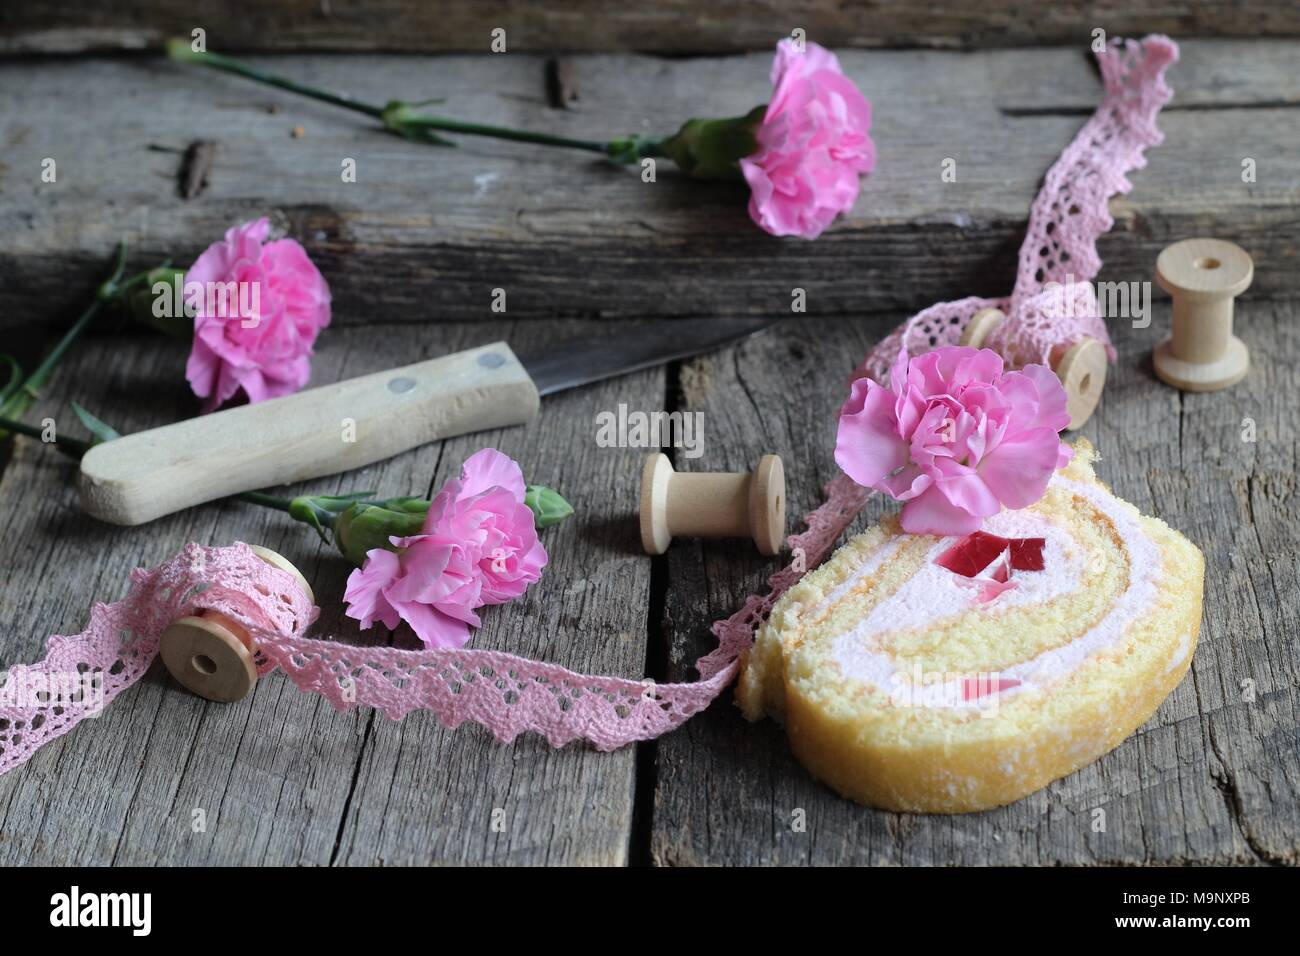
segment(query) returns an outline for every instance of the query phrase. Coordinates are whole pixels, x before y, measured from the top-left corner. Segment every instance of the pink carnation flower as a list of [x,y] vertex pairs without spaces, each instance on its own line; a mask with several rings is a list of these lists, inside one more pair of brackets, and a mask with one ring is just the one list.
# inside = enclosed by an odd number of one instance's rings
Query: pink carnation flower
[[461,647],[468,641],[470,627],[481,623],[474,610],[481,605],[481,582],[477,574],[476,554],[452,538],[436,534],[422,534],[404,538],[394,537],[389,539],[399,550],[374,549],[368,552],[364,566],[350,573],[345,592],[346,614],[359,621],[363,629],[368,629],[377,620],[393,631],[405,619],[425,645],[431,647]]
[[390,538],[397,552],[381,549],[368,551],[364,565],[350,574],[345,593],[346,613],[368,629],[377,619],[391,630],[405,619],[426,647],[461,647],[468,641],[470,628],[481,624],[475,610],[483,605],[504,603],[523,594],[529,585],[538,580],[549,558],[536,533],[532,510],[524,503],[525,485],[518,463],[494,449],[483,449],[465,461],[461,476],[448,482],[432,501],[420,535]]
[[219,407],[242,389],[252,403],[298,391],[307,383],[310,373],[310,358],[317,335],[330,321],[330,294],[328,285],[299,243],[288,238],[265,243],[270,227],[266,217],[229,229],[224,238],[204,251],[186,274],[185,300],[197,304],[192,351],[185,372],[194,393],[205,400],[205,411]]
[[483,449],[466,460],[459,480],[450,480],[435,499],[425,526],[426,531],[436,527],[458,540],[469,543],[477,554],[483,604],[501,604],[522,595],[529,585],[537,581],[548,560],[547,553],[537,536],[533,512],[524,502],[526,487],[520,467],[509,457],[493,449]]
[[807,43],[805,52],[799,52],[792,39],[781,40],[772,69],[773,94],[762,122],[755,134],[761,149],[739,163],[751,190],[750,215],[761,228],[776,236],[818,237],[840,213],[851,209],[859,193],[859,176],[871,172],[875,163],[875,147],[868,134],[871,122],[871,104],[842,72],[836,56],[815,43]]
[[1015,509],[1031,505],[1043,496],[1053,471],[1069,462],[1073,452],[1057,435],[1070,422],[1065,391],[1052,370],[1036,365],[1005,373],[1001,356],[990,350],[948,346],[910,359],[903,350],[892,369],[889,389],[867,378],[857,380],[840,414],[835,455],[838,465],[855,481],[906,503],[900,516],[903,529],[911,533],[941,535],[968,534],[1004,507]]

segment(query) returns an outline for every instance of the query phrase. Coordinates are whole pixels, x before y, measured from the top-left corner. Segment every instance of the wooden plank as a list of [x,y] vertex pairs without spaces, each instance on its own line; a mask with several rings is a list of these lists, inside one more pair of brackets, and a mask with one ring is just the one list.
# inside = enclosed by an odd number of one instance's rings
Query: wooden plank
[[[726,698],[659,744],[650,855],[659,864],[845,863],[932,864],[1060,864],[1290,863],[1300,860],[1300,691],[1300,651],[1290,636],[1300,601],[1297,579],[1300,537],[1294,518],[1297,397],[1295,305],[1239,302],[1239,332],[1251,347],[1255,367],[1244,383],[1226,392],[1183,396],[1159,383],[1150,371],[1149,350],[1168,327],[1168,305],[1162,303],[1149,330],[1111,324],[1121,356],[1095,416],[1083,430],[1105,456],[1098,469],[1118,494],[1183,531],[1204,550],[1207,560],[1205,617],[1192,672],[1144,727],[1110,755],[1037,793],[997,811],[951,817],[894,814],[858,807],[814,781],[792,758],[783,731],[773,723],[747,724]],[[769,450],[785,455],[790,503],[806,509],[820,500],[819,485],[833,473],[834,413],[844,396],[843,377],[888,325],[807,322],[746,344],[731,364],[696,362],[682,370],[682,407],[704,412],[710,442],[695,468],[741,468]],[[685,541],[671,549],[663,627],[671,640],[669,679],[689,679],[691,662],[709,645],[708,622],[731,612],[773,566],[742,545]],[[871,500],[859,525],[893,504]],[[1244,419],[1256,421],[1256,442],[1242,442]],[[1093,832],[1094,810],[1105,810],[1106,832]],[[804,810],[806,832],[791,827],[799,809]]]
[[[631,833],[634,753],[602,755],[578,746],[556,752],[530,738],[502,747],[473,724],[449,734],[421,713],[395,725],[367,710],[338,713],[321,698],[301,694],[284,678],[270,675],[245,702],[218,706],[187,694],[158,665],[99,719],[87,722],[0,780],[0,862],[11,864],[309,864],[396,862],[621,862]],[[321,492],[371,487],[388,494],[422,493],[454,471],[468,451],[494,443],[518,458],[529,477],[563,488],[579,516],[545,534],[552,565],[526,600],[485,612],[477,645],[542,655],[578,668],[639,675],[643,662],[649,561],[634,559],[635,529],[619,521],[635,492],[636,460],[595,452],[592,414],[615,399],[651,404],[663,395],[662,370],[554,398],[535,425],[423,448],[353,474],[312,483]],[[49,633],[81,629],[91,601],[121,597],[129,568],[160,562],[191,540],[214,544],[244,539],[278,549],[306,573],[324,607],[316,632],[359,644],[384,639],[382,630],[361,632],[341,614],[346,562],[307,530],[276,513],[240,503],[214,503],[132,530],[101,525],[78,513],[67,460],[24,441],[0,480],[4,552],[0,559],[0,606],[6,610],[0,663],[36,660]],[[53,399],[29,417],[51,413],[68,432],[80,432],[64,401],[75,398],[126,430],[195,412],[182,378],[184,349],[159,337],[102,335],[83,343],[48,389]],[[493,329],[485,325],[389,326],[331,330],[322,338],[314,369],[317,381],[365,373],[506,337],[522,349],[590,329],[582,323],[551,322]],[[206,810],[207,832],[192,833],[191,813]],[[506,810],[504,833],[489,829],[497,806]]]
[[[535,865],[622,865],[628,861],[634,805],[635,748],[600,754],[580,743],[555,751],[540,737],[530,734],[505,747],[478,725],[467,724],[452,732],[433,727],[432,719],[419,714],[395,724],[375,714],[340,837],[339,864],[423,864],[450,860]],[[498,445],[530,469],[529,480],[560,488],[575,507],[575,516],[543,534],[551,561],[541,581],[519,602],[486,611],[482,645],[561,664],[580,672],[636,677],[644,675],[646,624],[650,602],[650,561],[641,553],[635,518],[641,459],[638,451],[597,447],[595,416],[622,403],[648,411],[662,406],[665,372],[661,369],[547,397],[538,424],[502,434]],[[494,432],[444,442],[434,480],[437,485],[458,474],[463,458],[494,441]],[[558,327],[579,334],[604,334],[589,323],[543,323],[549,330],[520,326],[510,339],[523,345],[554,339]]]
[[920,5],[903,0],[810,0],[795,10],[773,0],[718,0],[705,4],[683,0],[663,0],[652,5],[573,0],[541,4],[507,0],[492,3],[458,0],[432,5],[415,0],[397,0],[384,4],[382,16],[370,9],[300,0],[183,3],[178,0],[127,0],[107,6],[74,7],[49,0],[32,0],[0,10],[0,53],[61,53],[157,46],[169,35],[188,35],[197,25],[206,28],[211,41],[231,48],[264,50],[335,49],[418,51],[487,51],[494,28],[505,29],[509,50],[638,50],[670,53],[730,51],[765,48],[794,29],[847,46],[880,47],[903,46],[976,47],[1078,42],[1100,26],[1112,33],[1165,32],[1181,36],[1300,36],[1300,19],[1294,6],[1278,0],[1242,0],[1231,5],[1172,0],[1136,7],[1122,0],[1049,5],[1018,0],[993,0],[975,5],[954,0]]
[[[420,147],[376,131],[367,119],[229,77],[152,59],[91,59],[0,63],[1,228],[8,239],[0,253],[0,328],[74,314],[98,281],[117,238],[127,234],[140,267],[169,256],[186,264],[233,223],[268,213],[306,244],[334,291],[336,321],[479,321],[492,317],[493,289],[505,289],[510,318],[771,314],[788,310],[793,288],[805,288],[812,316],[912,311],[937,298],[1008,292],[1029,208],[1041,178],[1099,98],[1098,84],[1081,45],[1079,49],[961,53],[921,51],[845,52],[844,67],[874,101],[880,161],[853,211],[816,242],[773,239],[748,220],[744,187],[687,181],[664,169],[654,184],[576,153],[468,138],[458,150]],[[1159,122],[1168,139],[1132,177],[1135,192],[1112,203],[1117,226],[1100,243],[1108,280],[1148,279],[1161,247],[1189,235],[1217,235],[1241,241],[1256,258],[1255,296],[1292,296],[1299,234],[1293,192],[1300,175],[1294,116],[1300,85],[1293,68],[1300,42],[1185,43],[1184,61],[1170,71],[1177,98]],[[672,131],[689,115],[735,115],[767,97],[769,55],[673,60],[624,55],[575,57],[568,75],[579,97],[572,110],[547,107],[543,58],[520,55],[466,57],[309,56],[259,58],[260,65],[372,100],[444,96],[447,115],[585,137]],[[180,199],[178,177],[183,149],[199,137],[218,141],[208,185],[194,200]],[[41,162],[56,159],[58,182],[40,182]],[[957,161],[957,183],[940,182],[941,162]],[[357,160],[357,183],[340,179],[345,158]],[[1257,182],[1242,183],[1242,160],[1256,160]]]
[[1281,303],[1244,309],[1237,333],[1251,346],[1253,370],[1242,384],[1223,394],[1186,394],[1182,405],[1180,458],[1169,474],[1154,473],[1151,481],[1159,508],[1169,510],[1171,522],[1187,522],[1190,534],[1207,543],[1207,581],[1213,576],[1218,586],[1207,589],[1208,656],[1200,649],[1195,689],[1213,781],[1251,854],[1261,862],[1290,865],[1300,863],[1297,835],[1300,830],[1300,704],[1297,700],[1300,672],[1294,628],[1300,603],[1300,530],[1297,526],[1297,373],[1293,359],[1300,345],[1296,324],[1300,306]]

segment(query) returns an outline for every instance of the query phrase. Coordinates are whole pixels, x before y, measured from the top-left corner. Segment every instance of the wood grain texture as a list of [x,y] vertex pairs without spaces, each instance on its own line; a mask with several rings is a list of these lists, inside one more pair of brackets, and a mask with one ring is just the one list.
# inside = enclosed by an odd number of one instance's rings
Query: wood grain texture
[[[341,713],[277,675],[267,676],[243,702],[220,706],[190,695],[168,678],[160,662],[99,719],[88,721],[0,781],[0,864],[441,863],[623,863],[628,857],[633,805],[633,750],[604,755],[577,746],[555,751],[531,737],[503,747],[475,724],[444,732],[428,714],[414,714],[398,725],[365,710]],[[494,444],[520,461],[529,480],[560,488],[577,509],[577,516],[543,534],[552,565],[525,600],[485,611],[476,644],[557,660],[577,669],[640,676],[651,569],[638,553],[636,523],[624,515],[636,498],[637,453],[595,448],[593,415],[618,399],[651,409],[663,401],[663,371],[657,370],[547,399],[541,419],[528,426],[438,443],[348,475],[311,484],[320,493],[373,487],[383,494],[426,494],[476,448]],[[129,568],[157,564],[191,540],[214,544],[243,540],[272,547],[308,576],[324,609],[314,632],[361,644],[383,639],[382,629],[362,632],[342,614],[341,596],[348,567],[336,551],[281,514],[238,502],[214,503],[160,520],[145,530],[107,526],[80,515],[72,483],[74,465],[54,452],[22,442],[0,481],[0,533],[6,545],[0,558],[0,664],[38,660],[48,634],[82,629],[91,602],[122,597]],[[50,413],[69,434],[81,434],[65,400],[77,400],[126,431],[195,413],[196,403],[183,384],[184,348],[159,337],[100,335],[82,344],[49,388],[61,398],[28,415],[33,422]],[[363,330],[334,329],[320,344],[314,381],[327,381],[487,343],[503,335],[518,348],[584,331],[580,323],[551,322],[495,328],[446,325],[424,328],[375,325]],[[195,809],[206,811],[206,833],[191,831]]]
[[[810,316],[911,312],[935,300],[1009,292],[1030,204],[1044,174],[1099,100],[1099,84],[1084,45],[1075,48],[960,53],[924,51],[843,52],[844,68],[874,102],[879,161],[854,210],[816,242],[772,239],[749,221],[744,186],[693,182],[661,167],[655,184],[577,152],[464,138],[456,150],[417,146],[378,131],[364,118],[216,73],[149,58],[14,61],[0,64],[0,226],[7,240],[0,252],[0,328],[73,315],[97,285],[117,238],[127,235],[140,268],[169,256],[186,264],[233,223],[266,214],[303,242],[332,285],[336,323],[493,320],[493,289],[505,289],[510,318],[747,315],[786,313],[794,288],[805,289]],[[1106,280],[1150,280],[1158,250],[1178,239],[1201,234],[1232,238],[1255,256],[1255,297],[1293,295],[1300,221],[1294,213],[1300,158],[1293,142],[1300,81],[1293,68],[1300,41],[1189,41],[1170,75],[1176,98],[1158,122],[1167,139],[1131,177],[1135,191],[1111,202],[1116,227],[1100,242]],[[568,62],[576,99],[567,110],[547,106],[545,58],[526,54],[466,57],[308,56],[255,58],[262,66],[369,99],[444,97],[446,115],[584,137],[672,131],[690,115],[736,115],[768,97],[770,55],[674,60],[628,55],[575,56]],[[185,201],[176,189],[187,145],[199,138],[218,142],[201,196]],[[40,182],[42,159],[57,160],[58,182]],[[957,182],[939,181],[944,159],[957,161]],[[356,160],[357,182],[342,182],[343,160]],[[1245,159],[1256,162],[1256,182],[1241,181]]]
[[[798,767],[778,726],[743,722],[728,696],[654,745],[603,755],[572,746],[557,752],[528,737],[507,748],[470,724],[450,734],[420,714],[397,725],[367,712],[340,713],[273,676],[237,705],[211,705],[180,691],[158,668],[108,710],[0,781],[0,863],[190,863],[652,862],[662,865],[744,863],[1295,863],[1300,861],[1300,656],[1291,633],[1300,601],[1300,544],[1296,508],[1296,306],[1247,300],[1238,325],[1258,358],[1252,376],[1223,394],[1181,396],[1154,380],[1147,355],[1169,323],[1163,307],[1149,329],[1115,328],[1122,357],[1086,433],[1103,452],[1101,472],[1120,495],[1184,531],[1208,556],[1205,620],[1192,673],[1141,731],[1106,758],[1009,807],[981,815],[933,817],[879,813],[837,798]],[[690,662],[710,646],[708,623],[731,612],[775,565],[746,543],[681,540],[654,561],[637,553],[635,510],[638,453],[594,448],[594,413],[619,403],[703,411],[705,455],[681,468],[744,470],[769,450],[785,457],[792,514],[809,510],[834,469],[830,453],[843,376],[885,330],[885,323],[790,320],[782,330],[680,368],[667,387],[660,371],[548,399],[539,424],[480,439],[495,442],[573,498],[579,517],[547,534],[554,565],[527,599],[488,616],[480,641],[594,670],[690,679]],[[347,570],[337,556],[276,514],[240,504],[210,505],[162,521],[148,534],[96,524],[77,513],[68,463],[23,443],[0,483],[5,537],[0,604],[6,611],[0,661],[34,660],[48,631],[80,628],[89,599],[120,596],[127,568],[160,561],[188,539],[264,541],[303,568],[326,604],[321,628],[357,644],[376,639],[347,625],[336,602]],[[129,429],[193,410],[175,375],[182,359],[177,345],[139,337],[99,336],[76,355],[54,387]],[[443,325],[414,336],[406,326],[334,331],[316,366],[322,379],[490,340],[477,326]],[[316,487],[414,490],[445,479],[479,442],[466,436]],[[519,323],[506,337],[516,343],[574,332],[579,323]],[[876,498],[857,523],[874,520],[889,505]],[[196,808],[207,811],[207,833],[189,829]],[[1093,831],[1096,810],[1105,811],[1106,831]],[[807,829],[791,828],[799,810]]]
[[[569,334],[634,335],[633,317],[787,313],[793,287],[807,289],[809,310],[776,333],[713,357],[547,399],[533,426],[438,443],[310,489],[422,493],[453,474],[469,451],[493,442],[573,500],[578,516],[545,534],[553,566],[526,599],[490,612],[476,641],[586,670],[691,680],[693,659],[712,646],[708,624],[730,613],[776,564],[743,542],[678,541],[663,559],[640,555],[635,516],[639,452],[595,448],[593,415],[618,405],[704,411],[705,455],[678,468],[747,471],[768,451],[784,456],[792,520],[821,501],[845,374],[896,321],[935,300],[1008,291],[1029,206],[1042,175],[1098,102],[1098,82],[1084,50],[1088,31],[1296,35],[1294,4],[1096,3],[1078,14],[1051,6],[925,4],[815,2],[807,7],[810,35],[840,45],[996,45],[1059,39],[1072,49],[842,52],[844,67],[874,101],[880,162],[854,211],[814,244],[762,236],[744,214],[745,192],[660,175],[655,185],[573,154],[470,139],[453,151],[407,145],[338,110],[147,56],[0,61],[0,328],[27,358],[86,304],[124,233],[141,268],[167,256],[186,264],[232,223],[266,213],[305,244],[334,289],[335,325],[322,339],[314,381],[333,381],[504,338],[519,349]],[[725,698],[662,741],[605,755],[523,739],[505,747],[471,724],[449,733],[418,713],[397,724],[367,712],[339,713],[273,675],[238,705],[213,705],[183,693],[158,667],[111,708],[0,780],[0,864],[55,863],[1081,863],[1300,863],[1300,655],[1294,634],[1300,603],[1300,530],[1297,525],[1297,236],[1297,41],[1185,41],[1161,145],[1112,209],[1117,226],[1101,243],[1105,280],[1151,280],[1160,248],[1193,234],[1232,238],[1256,257],[1256,281],[1238,307],[1237,332],[1252,349],[1252,372],[1219,394],[1181,395],[1155,380],[1148,354],[1169,329],[1167,300],[1147,330],[1112,324],[1122,357],[1085,432],[1103,452],[1099,471],[1121,496],[1181,529],[1207,553],[1205,618],[1192,673],[1143,729],[1108,757],[1004,810],[953,818],[875,813],[837,798],[802,771],[774,723],[746,724]],[[133,531],[98,524],[78,512],[70,462],[29,444],[0,442],[0,664],[37,659],[49,632],[81,629],[90,600],[121,597],[129,568],[158,563],[188,541],[266,543],[302,568],[326,603],[318,630],[357,644],[384,639],[347,622],[338,599],[348,570],[337,554],[279,515],[239,503],[211,504]],[[566,57],[562,111],[548,105],[546,56],[266,56],[260,65],[374,100],[444,96],[451,116],[586,136],[673,130],[687,115],[732,115],[767,97],[769,54],[672,60],[623,54]],[[477,50],[488,19],[519,15],[516,0],[435,8],[394,0],[392,23],[295,2],[188,5],[213,22],[212,48]],[[670,0],[656,5],[531,5],[509,49],[765,50],[790,27],[775,4],[721,4],[692,19]],[[49,414],[77,435],[72,398],[129,431],[196,412],[182,379],[184,348],[145,335],[94,335],[68,360],[30,420]],[[173,0],[136,0],[91,14],[36,1],[0,7],[0,53],[135,48],[182,28]],[[185,151],[196,139],[215,141],[201,191],[186,187]],[[40,183],[40,161],[57,158],[59,182]],[[938,164],[956,158],[959,182],[941,184]],[[494,288],[508,291],[506,319],[490,310]],[[357,159],[358,183],[341,183],[340,162]],[[1240,179],[1245,158],[1256,160],[1257,182]],[[194,809],[206,811],[206,833],[191,831]],[[859,528],[888,507],[873,498]]]
[[[1082,431],[1104,456],[1098,472],[1117,494],[1182,531],[1206,553],[1205,617],[1191,674],[1136,734],[1103,759],[1005,809],[953,817],[895,814],[857,807],[813,780],[790,755],[784,732],[772,722],[748,724],[726,699],[658,744],[650,858],[659,865],[782,863],[943,864],[1059,864],[1286,863],[1300,862],[1300,652],[1290,632],[1300,604],[1300,531],[1294,518],[1297,435],[1296,306],[1240,302],[1239,331],[1252,346],[1257,365],[1243,383],[1218,395],[1183,395],[1157,382],[1150,368],[1150,350],[1169,324],[1167,303],[1145,331],[1111,323],[1120,353],[1097,412]],[[705,455],[683,467],[738,468],[761,451],[785,456],[792,510],[806,510],[820,501],[819,485],[832,475],[834,412],[844,395],[843,377],[887,327],[883,324],[790,323],[780,332],[745,344],[729,363],[700,360],[681,369],[680,405],[706,415]],[[707,624],[737,606],[775,565],[736,543],[685,541],[671,548],[663,628],[672,641],[666,678],[683,680],[709,639]],[[857,523],[859,528],[892,505],[875,496]],[[1106,830],[1093,830],[1103,810]]]
[[110,5],[68,5],[49,0],[29,0],[0,9],[0,52],[76,52],[157,46],[170,35],[187,35],[196,25],[206,28],[212,40],[233,49],[281,50],[326,49],[487,52],[492,29],[503,28],[512,50],[636,50],[672,53],[764,49],[797,27],[813,38],[848,46],[878,47],[907,46],[974,47],[1077,42],[1099,27],[1114,33],[1162,31],[1182,36],[1268,37],[1300,34],[1300,12],[1283,0],[1240,0],[1232,5],[1198,0],[1167,0],[1136,6],[1126,0],[1056,4],[1017,0],[993,0],[976,4],[952,0],[919,4],[905,0],[811,0],[795,7],[772,0],[662,0],[653,4],[584,0],[491,0],[451,0],[434,4],[413,0],[388,0],[378,10],[373,4],[323,3],[318,0],[122,0]]

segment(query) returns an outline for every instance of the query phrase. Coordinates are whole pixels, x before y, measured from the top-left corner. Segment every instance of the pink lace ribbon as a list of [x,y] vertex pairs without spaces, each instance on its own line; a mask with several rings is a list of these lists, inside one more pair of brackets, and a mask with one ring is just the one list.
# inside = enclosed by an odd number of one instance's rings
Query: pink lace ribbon
[[217,549],[191,544],[158,568],[134,571],[126,599],[92,607],[90,625],[77,636],[51,636],[43,662],[10,668],[0,688],[0,775],[22,764],[42,746],[95,716],[145,675],[157,655],[160,637],[170,622],[205,609],[227,614],[248,629],[258,650],[256,662],[260,676],[279,668],[302,690],[321,694],[341,710],[357,706],[375,707],[396,721],[413,710],[429,710],[450,729],[473,719],[506,743],[525,730],[540,733],[556,748],[579,738],[604,751],[667,733],[704,708],[735,678],[739,656],[779,595],[802,575],[803,561],[811,567],[823,560],[865,499],[866,492],[842,476],[827,487],[828,501],[808,518],[808,530],[789,539],[800,560],[769,578],[770,594],[751,596],[737,613],[713,626],[719,647],[698,661],[699,682],[671,684],[583,674],[502,652],[469,648],[414,651],[363,647],[304,636],[318,614],[292,576],[261,561],[245,543]]
[[1065,350],[1086,336],[1103,342],[1112,362],[1116,358],[1091,282],[1102,267],[1095,242],[1114,225],[1107,205],[1110,196],[1132,190],[1126,173],[1145,165],[1144,150],[1163,141],[1154,119],[1173,93],[1164,81],[1164,72],[1178,58],[1178,46],[1165,36],[1151,35],[1141,41],[1115,39],[1097,57],[1104,83],[1103,101],[1051,169],[1032,207],[1027,233],[1021,247],[1016,285],[1010,297],[991,299],[973,297],[932,305],[909,319],[874,347],[854,375],[885,383],[901,348],[913,357],[935,348],[958,344],[969,320],[980,308],[998,308],[1008,316],[990,335],[984,344],[1001,354],[1011,369],[1034,363],[1052,366]]
[[[300,689],[324,695],[339,709],[365,705],[398,720],[413,710],[429,710],[450,728],[472,719],[507,743],[523,731],[536,731],[557,747],[580,738],[605,751],[667,733],[709,705],[736,676],[741,655],[781,594],[825,558],[861,508],[869,493],[842,475],[826,486],[826,501],[806,518],[806,530],[788,539],[796,561],[769,578],[767,594],[752,595],[734,615],[712,625],[719,646],[696,663],[700,681],[673,684],[585,674],[501,652],[473,649],[411,651],[361,647],[304,636],[317,614],[288,574],[263,563],[243,543],[220,549],[192,544],[157,569],[134,571],[126,599],[93,607],[89,627],[78,636],[51,636],[42,662],[12,667],[0,685],[0,775],[23,763],[45,744],[94,716],[143,676],[157,655],[160,635],[171,621],[207,608],[240,620],[257,641],[259,674],[281,669]],[[1051,170],[1033,207],[1015,289],[1008,299],[969,298],[930,306],[873,348],[860,372],[884,379],[901,346],[913,355],[958,341],[965,324],[978,309],[991,305],[1009,314],[989,342],[1014,366],[1046,361],[1085,334],[1100,339],[1114,355],[1089,282],[1100,268],[1095,240],[1112,226],[1106,199],[1131,188],[1124,173],[1143,165],[1142,150],[1161,141],[1153,118],[1170,95],[1162,73],[1177,58],[1177,46],[1164,37],[1116,43],[1099,57],[1105,84],[1104,101]]]

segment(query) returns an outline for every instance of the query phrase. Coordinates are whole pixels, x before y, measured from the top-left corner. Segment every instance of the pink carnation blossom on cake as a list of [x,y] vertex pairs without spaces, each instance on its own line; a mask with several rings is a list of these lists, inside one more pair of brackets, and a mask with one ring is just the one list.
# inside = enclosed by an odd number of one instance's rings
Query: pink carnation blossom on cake
[[1068,462],[1073,451],[1058,438],[1069,421],[1064,388],[1051,370],[1038,364],[1005,373],[1001,356],[991,350],[949,346],[911,358],[902,349],[892,369],[888,388],[867,378],[857,379],[840,414],[835,455],[837,463],[854,481],[904,502],[901,525],[909,533],[944,535],[969,534],[1004,507],[1018,510],[1040,500],[1054,471]]
[[761,228],[776,236],[818,237],[838,215],[852,208],[859,193],[859,177],[873,170],[876,150],[868,132],[871,122],[871,106],[867,99],[842,72],[836,56],[813,42],[801,52],[792,39],[780,41],[772,69],[773,94],[756,135],[760,149],[738,163],[751,189],[750,215]]
[[330,293],[326,281],[298,242],[287,238],[266,242],[270,227],[266,217],[230,228],[223,239],[202,252],[185,276],[186,301],[196,304],[193,345],[185,374],[195,394],[205,400],[205,410],[211,410],[229,401],[241,389],[252,403],[298,391],[307,383],[310,373],[310,358],[317,335],[330,321]]
[[468,640],[471,628],[481,624],[475,610],[486,604],[500,604],[522,595],[539,577],[549,558],[536,533],[532,510],[524,503],[525,485],[518,463],[494,449],[483,449],[466,460],[459,478],[450,480],[433,499],[419,535],[389,539],[397,550],[375,549],[367,552],[365,564],[350,575],[345,593],[346,613],[368,628],[377,620],[392,630],[405,620],[424,644],[430,647],[462,647]]

